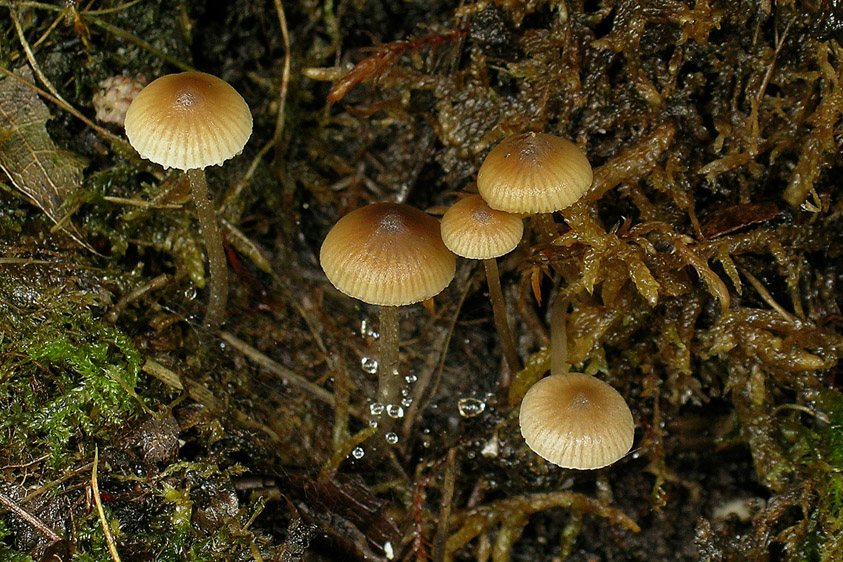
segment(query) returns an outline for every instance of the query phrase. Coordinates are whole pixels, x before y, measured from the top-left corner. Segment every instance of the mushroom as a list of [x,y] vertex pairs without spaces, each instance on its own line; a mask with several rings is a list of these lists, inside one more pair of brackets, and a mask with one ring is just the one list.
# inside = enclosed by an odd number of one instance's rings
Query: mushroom
[[415,303],[431,298],[448,286],[455,274],[455,256],[442,243],[439,221],[423,212],[407,205],[394,203],[377,203],[353,211],[341,218],[329,231],[320,249],[320,262],[329,281],[341,292],[367,303],[380,306],[380,352],[378,401],[387,406],[397,404],[400,399],[400,380],[398,369],[399,320],[398,307]]
[[520,369],[520,363],[507,320],[503,296],[501,288],[496,258],[512,251],[519,243],[523,234],[523,219],[518,215],[492,209],[479,195],[473,194],[462,199],[451,206],[442,217],[441,225],[442,241],[454,253],[464,258],[482,260],[485,268],[496,327],[510,372],[515,373]]
[[534,384],[522,399],[519,418],[521,433],[530,449],[546,460],[563,468],[584,469],[597,469],[610,465],[626,455],[634,441],[634,422],[631,412],[624,399],[612,386],[590,375],[567,372],[565,326],[567,300],[555,303],[551,323],[552,338],[551,359],[551,375]]
[[228,288],[226,259],[213,204],[208,192],[204,167],[220,164],[241,152],[252,132],[252,117],[248,105],[238,92],[226,82],[214,76],[200,72],[185,72],[161,77],[148,84],[135,98],[126,113],[125,128],[129,142],[142,157],[165,167],[185,170],[190,181],[192,197],[206,246],[210,272],[209,297],[205,318],[205,325],[214,330],[224,319]]
[[530,132],[512,136],[504,140],[491,150],[478,171],[477,184],[479,193],[491,208],[512,213],[540,214],[538,219],[549,235],[555,235],[555,226],[546,214],[567,208],[581,198],[591,185],[593,178],[592,169],[584,153],[572,142],[550,134]]

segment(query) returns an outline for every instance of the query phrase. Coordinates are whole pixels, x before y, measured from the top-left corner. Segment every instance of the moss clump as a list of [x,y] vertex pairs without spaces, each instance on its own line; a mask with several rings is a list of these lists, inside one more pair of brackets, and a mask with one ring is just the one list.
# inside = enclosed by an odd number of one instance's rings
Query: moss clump
[[0,349],[3,360],[0,369],[0,408],[4,413],[0,420],[0,447],[5,455],[4,462],[11,464],[25,463],[40,455],[48,455],[53,466],[59,468],[80,443],[109,436],[140,410],[139,400],[134,393],[141,362],[140,354],[126,335],[80,306],[85,306],[59,290],[29,284],[26,294],[18,293],[23,287],[7,272],[0,276],[4,297],[0,306],[2,338]]

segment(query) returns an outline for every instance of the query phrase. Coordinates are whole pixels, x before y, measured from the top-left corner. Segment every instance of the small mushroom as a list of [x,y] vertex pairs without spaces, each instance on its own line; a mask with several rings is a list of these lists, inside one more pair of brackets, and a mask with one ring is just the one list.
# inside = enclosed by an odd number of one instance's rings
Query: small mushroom
[[531,387],[522,400],[519,417],[521,433],[530,449],[546,460],[563,468],[582,469],[598,469],[616,462],[630,450],[634,437],[634,421],[630,410],[623,397],[608,383],[589,375],[568,372],[566,327],[567,299],[558,299],[552,312],[551,327],[551,375],[539,381]]
[[593,178],[592,169],[584,153],[572,142],[550,134],[530,132],[508,137],[491,150],[478,171],[477,184],[479,193],[491,208],[514,213],[532,214],[537,225],[547,238],[556,238],[557,228],[550,214],[571,206],[585,194],[591,185]]
[[582,469],[598,469],[614,463],[625,455],[632,446],[634,434],[634,422],[630,411],[623,397],[610,385],[592,376],[579,373],[567,373],[548,376],[529,389],[522,402],[519,419],[522,434],[528,446],[537,454],[549,462],[565,468]]
[[398,307],[415,303],[431,298],[448,286],[455,274],[455,256],[442,243],[439,221],[423,212],[407,205],[394,203],[377,203],[353,211],[341,218],[327,234],[320,251],[320,262],[328,279],[339,291],[367,303],[380,306],[380,351],[378,400],[386,405],[397,404],[400,400],[400,379],[397,367],[399,330]]
[[490,151],[478,172],[477,182],[479,194],[492,208],[513,213],[549,213],[566,208],[576,202],[589,188],[593,179],[592,169],[584,153],[572,142],[550,134],[529,132],[507,138]]
[[204,170],[206,166],[219,165],[241,152],[252,132],[252,117],[248,105],[236,90],[223,80],[203,72],[186,72],[159,77],[141,90],[130,105],[125,118],[125,130],[130,143],[142,157],[163,166],[187,171],[196,212],[205,241],[210,273],[209,299],[204,323],[212,329],[218,327],[224,319],[228,288],[226,259],[213,204],[208,192]]
[[520,363],[507,319],[496,259],[514,250],[523,236],[523,219],[518,215],[492,209],[478,194],[468,196],[453,204],[442,217],[441,228],[443,242],[454,253],[464,258],[483,260],[496,327],[510,372],[515,373],[520,369]]

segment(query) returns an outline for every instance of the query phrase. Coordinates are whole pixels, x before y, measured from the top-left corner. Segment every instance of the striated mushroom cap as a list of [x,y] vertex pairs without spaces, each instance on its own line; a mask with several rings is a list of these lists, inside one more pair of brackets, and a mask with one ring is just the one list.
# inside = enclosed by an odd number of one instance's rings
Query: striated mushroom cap
[[592,376],[578,373],[568,373],[548,376],[531,387],[522,401],[519,418],[522,434],[528,446],[537,454],[546,460],[563,468],[584,469],[596,469],[610,465],[626,455],[633,443],[634,423],[632,415],[623,397],[610,385]]
[[241,152],[252,132],[252,117],[248,105],[236,90],[220,78],[201,72],[185,72],[160,77],[149,84],[135,97],[126,114],[125,129],[129,141],[142,157],[165,167],[186,170],[221,164]]
[[425,300],[441,292],[453,279],[456,266],[455,255],[444,246],[441,238],[439,221],[424,212],[406,205],[393,203],[377,203],[353,211],[339,220],[329,232],[321,246],[320,261],[323,269],[330,282],[341,292],[370,304],[390,306],[401,306]]
[[529,132],[507,138],[491,150],[478,171],[477,184],[480,195],[492,208],[513,213],[548,213],[567,208],[583,196],[591,185],[593,178],[592,169],[584,153],[574,143],[550,134]]
[[442,217],[441,226],[442,239],[446,246],[457,255],[470,259],[485,259],[494,258],[507,254],[517,247],[523,235],[523,221],[520,216],[492,209],[479,195],[470,195],[453,204]]

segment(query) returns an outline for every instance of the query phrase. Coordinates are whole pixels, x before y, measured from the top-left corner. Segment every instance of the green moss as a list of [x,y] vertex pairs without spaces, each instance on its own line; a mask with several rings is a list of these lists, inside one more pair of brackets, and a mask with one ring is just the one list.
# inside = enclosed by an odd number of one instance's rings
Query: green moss
[[[0,419],[0,446],[10,457],[9,462],[25,462],[46,453],[55,467],[73,450],[72,442],[108,437],[141,408],[134,393],[141,361],[140,355],[126,335],[97,318],[76,299],[54,290],[38,292],[42,287],[29,287],[29,295],[39,306],[28,309],[15,308],[7,301],[0,305],[4,323],[0,345],[0,408],[5,413]],[[0,281],[5,289],[13,288],[10,277],[4,275]],[[75,305],[79,307],[73,314],[69,311]]]

